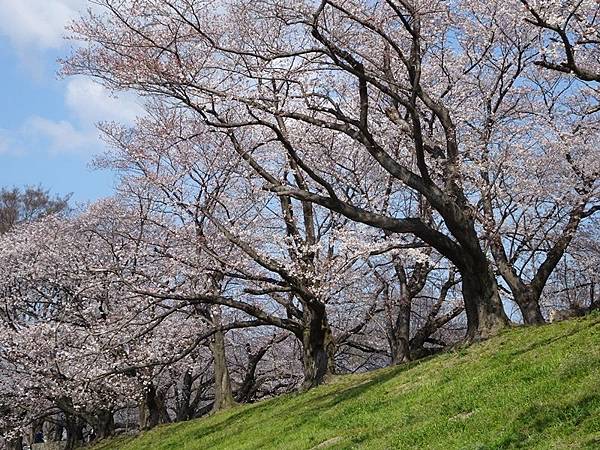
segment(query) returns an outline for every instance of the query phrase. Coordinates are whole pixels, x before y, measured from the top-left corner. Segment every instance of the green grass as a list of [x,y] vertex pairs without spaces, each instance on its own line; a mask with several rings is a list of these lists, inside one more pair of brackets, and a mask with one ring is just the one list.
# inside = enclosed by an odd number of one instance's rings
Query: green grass
[[326,385],[306,393],[288,395],[251,405],[244,405],[203,419],[159,427],[136,438],[116,439],[97,446],[93,450],[242,449],[423,449],[600,449],[600,313],[586,318],[546,326],[514,328],[488,341],[406,365],[363,374],[337,377]]

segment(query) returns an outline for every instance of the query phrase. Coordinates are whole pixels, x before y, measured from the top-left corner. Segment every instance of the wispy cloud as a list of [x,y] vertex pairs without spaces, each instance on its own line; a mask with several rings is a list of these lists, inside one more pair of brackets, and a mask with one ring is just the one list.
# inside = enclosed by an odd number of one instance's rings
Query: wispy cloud
[[0,129],[0,155],[5,155],[16,156],[22,154],[24,154],[24,150],[20,144],[15,138],[14,133],[8,130],[4,129]]
[[[76,153],[88,155],[102,150],[96,127],[97,122],[114,121],[130,124],[144,111],[139,98],[132,94],[124,93],[115,96],[101,85],[87,78],[76,77],[61,81],[50,78],[45,68],[43,75],[45,84],[62,87],[62,101],[67,110],[56,108],[64,112],[54,114],[41,114],[34,110],[14,129],[0,129],[0,155],[32,155],[41,151],[53,154]],[[28,69],[29,78],[39,79],[42,65],[46,64],[68,51],[63,38],[66,26],[91,4],[86,0],[0,0],[0,38],[4,36],[5,42],[10,44],[15,54]]]
[[90,80],[81,78],[75,78],[68,83],[65,92],[65,102],[70,113],[68,118],[49,118],[33,114],[16,130],[0,130],[0,153],[20,154],[33,152],[45,149],[52,154],[73,153],[92,154],[100,151],[102,143],[99,138],[96,124],[101,121],[115,121],[126,124],[133,124],[135,118],[143,113],[143,109],[136,96],[126,94],[121,97],[114,96],[102,86]]
[[143,113],[143,109],[138,98],[130,94],[120,94],[118,97],[112,94],[105,88],[101,85],[89,79],[77,77],[69,80],[66,90],[65,101],[71,112],[83,123],[96,123],[102,121],[115,121],[130,124],[134,122],[136,117]]
[[65,27],[70,21],[78,16],[81,10],[87,2],[83,0],[0,0],[0,33],[8,38],[14,46],[22,51],[29,49],[40,50],[59,48],[63,43],[62,38],[65,33]]
[[29,147],[40,144],[54,154],[77,152],[90,153],[97,150],[99,144],[95,130],[91,129],[77,129],[72,123],[65,120],[60,120],[56,121],[38,116],[34,116],[26,121],[22,128],[21,133],[23,140],[27,142]]

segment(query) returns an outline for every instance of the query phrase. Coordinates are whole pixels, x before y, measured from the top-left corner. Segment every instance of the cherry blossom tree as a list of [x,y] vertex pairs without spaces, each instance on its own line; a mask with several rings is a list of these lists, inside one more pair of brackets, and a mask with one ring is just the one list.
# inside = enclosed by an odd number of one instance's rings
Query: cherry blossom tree
[[[461,274],[470,338],[483,337],[507,323],[492,270],[479,239],[462,169],[464,146],[459,137],[460,115],[453,111],[438,81],[445,67],[437,61],[440,47],[451,57],[452,47],[429,45],[450,38],[453,25],[444,19],[453,15],[445,4],[425,5],[402,2],[340,4],[326,1],[316,5],[280,2],[235,2],[222,7],[184,2],[113,3],[104,1],[105,13],[92,14],[72,27],[76,35],[90,43],[76,52],[66,64],[65,72],[90,74],[117,88],[130,88],[179,102],[210,126],[225,131],[240,155],[265,181],[271,191],[321,205],[355,220],[396,233],[412,233],[453,261]],[[316,164],[330,142],[336,142],[329,155],[350,149],[361,161],[369,161],[394,180],[394,184],[423,196],[440,218],[443,228],[439,230],[414,217],[398,217],[363,208],[360,199],[347,196],[348,186],[328,175],[328,169]],[[290,185],[261,160],[259,153],[266,146],[294,162],[306,183],[301,187]],[[245,26],[225,28],[227,23]],[[318,71],[328,76],[314,77]]]
[[[335,253],[335,245],[322,237],[334,226],[335,217],[330,212],[321,216],[307,201],[296,206],[288,196],[275,196],[271,193],[252,189],[255,180],[248,178],[252,173],[237,167],[239,159],[227,136],[217,136],[209,141],[204,130],[180,115],[163,111],[157,118],[141,121],[136,130],[126,130],[116,127],[105,127],[107,139],[114,145],[116,152],[101,162],[125,170],[128,182],[137,185],[142,183],[186,226],[195,230],[189,244],[206,257],[205,266],[198,269],[199,273],[209,273],[214,295],[199,295],[191,291],[168,292],[163,289],[147,295],[176,298],[183,301],[222,305],[252,316],[261,324],[275,326],[293,333],[304,344],[305,387],[318,384],[332,371],[335,346],[326,311],[330,290],[325,283],[333,271],[328,254]],[[225,297],[218,285],[228,288],[233,295]],[[190,265],[179,252],[177,261]],[[339,263],[350,269],[352,264],[344,260]],[[228,153],[230,157],[223,163],[221,156]],[[161,252],[162,256],[171,257],[169,252]],[[321,251],[326,261],[321,261]]]
[[[1,284],[3,307],[1,360],[3,368],[3,383],[18,388],[1,397],[17,409],[6,416],[13,433],[45,417],[60,415],[66,418],[67,446],[72,446],[82,439],[82,427],[89,426],[97,439],[111,434],[114,428],[114,414],[119,410],[139,403],[142,426],[151,426],[168,419],[160,402],[161,374],[165,367],[197,366],[197,346],[214,335],[216,328],[201,315],[192,314],[185,307],[137,294],[114,268],[119,262],[130,270],[142,264],[144,256],[138,234],[139,215],[122,214],[125,210],[112,200],[93,206],[74,221],[53,217],[16,229],[2,237],[2,269],[5,274]],[[46,232],[49,228],[55,231],[51,239]]]
[[593,82],[600,82],[600,38],[598,13],[600,9],[598,2],[594,0],[563,2],[554,0],[542,2],[534,2],[526,0],[520,1],[526,11],[523,15],[525,21],[538,29],[539,33],[540,57],[535,64],[550,70],[573,75],[582,81]]
[[[62,68],[66,75],[89,75],[112,89],[134,91],[146,102],[146,115],[133,126],[100,124],[108,149],[96,164],[119,172],[121,184],[115,197],[90,206],[73,218],[45,217],[54,204],[33,223],[0,230],[1,318],[0,364],[8,378],[0,380],[0,403],[5,413],[2,425],[15,439],[47,417],[63,417],[71,443],[92,427],[99,436],[111,434],[118,412],[138,408],[141,427],[190,418],[240,402],[248,402],[297,387],[312,388],[336,371],[353,371],[411,360],[445,345],[466,318],[466,340],[484,339],[509,324],[503,304],[514,300],[525,324],[543,323],[549,307],[580,302],[584,311],[597,307],[597,213],[600,209],[598,1],[555,1],[287,0],[95,0],[93,9],[71,26],[72,38],[79,41]],[[11,393],[7,387],[12,381],[22,388]]]

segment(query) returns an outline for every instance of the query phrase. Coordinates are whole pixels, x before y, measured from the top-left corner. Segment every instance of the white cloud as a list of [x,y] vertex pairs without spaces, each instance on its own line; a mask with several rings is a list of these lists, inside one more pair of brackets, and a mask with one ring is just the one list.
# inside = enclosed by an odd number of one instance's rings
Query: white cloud
[[0,154],[10,155],[27,154],[44,149],[53,154],[75,153],[88,154],[96,153],[102,151],[102,143],[95,123],[102,121],[115,121],[126,124],[132,125],[136,117],[143,114],[144,110],[138,97],[130,93],[125,93],[118,97],[114,96],[104,87],[89,79],[78,77],[68,81],[64,95],[64,99],[69,111],[68,117],[52,118],[44,117],[34,114],[24,121],[18,129],[8,130],[0,129]]
[[7,154],[13,154],[15,145],[14,144],[14,140],[11,134],[6,130],[0,128],[0,155]]
[[41,143],[53,153],[84,152],[91,152],[98,149],[99,141],[95,129],[77,129],[71,122],[64,120],[55,121],[45,118],[37,116],[33,116],[25,122],[21,131],[22,138],[29,142],[29,146]]
[[[42,117],[34,111],[19,127],[12,129],[0,129],[0,155],[28,154],[45,149],[53,153],[75,152],[92,153],[102,150],[95,124],[101,121],[115,121],[131,125],[137,116],[144,113],[138,97],[130,93],[119,94],[118,98],[110,93],[107,89],[89,79],[81,77],[74,77],[60,83],[64,89],[64,102],[68,110],[68,114],[55,117]],[[4,37],[9,41],[19,58],[30,70],[30,74],[35,78],[47,75],[40,64],[50,56],[55,56],[65,51],[63,37],[66,33],[65,28],[71,20],[76,19],[84,9],[92,5],[86,0],[0,0],[0,38]]]
[[136,116],[143,114],[143,109],[139,102],[139,98],[131,94],[120,94],[118,98],[111,94],[106,88],[90,79],[78,77],[70,80],[67,85],[65,99],[67,105],[73,114],[77,116],[81,122],[90,125],[102,121],[115,121],[128,124],[132,124],[135,120]]
[[20,52],[26,49],[44,50],[58,48],[62,45],[62,38],[65,33],[65,26],[73,19],[77,17],[87,1],[82,0],[0,0],[0,34],[5,35]]
[[0,129],[0,155],[15,157],[16,156],[30,156],[36,153],[41,152],[58,155],[68,153],[90,154],[101,150],[101,144],[97,131],[93,128],[79,128],[66,120],[54,120],[34,115],[27,119],[16,129]]

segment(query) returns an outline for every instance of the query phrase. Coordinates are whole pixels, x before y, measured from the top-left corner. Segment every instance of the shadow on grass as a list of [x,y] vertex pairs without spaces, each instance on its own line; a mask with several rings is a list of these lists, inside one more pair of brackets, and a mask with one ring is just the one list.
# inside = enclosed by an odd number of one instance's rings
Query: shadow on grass
[[[222,417],[203,419],[177,429],[169,428],[172,439],[183,439],[187,442],[205,438],[208,444],[226,438],[232,434],[247,435],[246,441],[239,440],[240,445],[266,445],[269,441],[280,442],[288,436],[306,432],[319,437],[330,432],[334,438],[341,434],[356,444],[365,441],[370,434],[367,428],[355,428],[356,434],[350,435],[353,431],[353,422],[348,420],[337,422],[339,414],[353,410],[354,406],[348,404],[345,410],[343,404],[350,403],[378,407],[377,402],[386,400],[387,394],[381,386],[393,379],[440,355],[435,355],[413,362],[348,379],[302,394],[292,394],[252,405],[236,408]],[[586,414],[600,415],[600,395],[589,395],[584,398],[568,403],[555,398],[555,403],[530,407],[514,421],[506,426],[496,445],[489,448],[529,448],[548,434],[547,429],[563,425],[570,430],[582,423],[587,427]],[[523,354],[549,346],[556,342],[586,331],[600,324],[600,314],[591,320],[587,318],[585,323],[577,322],[558,330],[550,336],[519,336],[523,341],[507,341],[508,346],[502,347],[501,353],[510,359]],[[457,352],[460,357],[466,355],[466,348]],[[278,423],[278,428],[269,428],[270,422]],[[340,403],[343,407],[327,414]],[[397,381],[412,384],[411,379]],[[482,358],[475,354],[475,362]],[[492,360],[486,355],[488,366]],[[498,355],[499,348],[492,355]],[[370,420],[367,410],[366,420]]]
[[[289,416],[295,418],[294,422],[288,427],[288,431],[319,420],[320,415],[336,405],[359,397],[377,386],[385,383],[402,373],[412,369],[435,357],[431,356],[417,361],[403,364],[375,375],[370,379],[351,385],[340,390],[332,390],[333,385],[325,385],[322,389],[326,392],[316,395],[306,394],[293,394],[286,396],[284,405],[268,401],[256,404],[234,413],[222,421],[210,425],[197,422],[195,427],[188,430],[182,430],[179,432],[192,439],[205,438],[210,438],[211,435],[220,434],[237,426],[260,426],[260,422],[268,416],[275,416],[282,417]],[[286,427],[277,431],[284,434]],[[354,437],[360,442],[360,436]]]
[[115,445],[123,446],[137,439],[138,435],[132,436],[122,436],[112,437],[91,443],[82,448],[90,448],[90,446],[95,450],[111,450],[115,448]]
[[316,397],[314,401],[319,402],[320,406],[327,408],[334,406],[339,403],[347,401],[363,395],[367,391],[372,389],[387,382],[403,373],[415,368],[424,363],[433,359],[439,355],[432,355],[425,358],[399,365],[389,369],[382,373],[376,375],[372,378],[360,383],[349,386],[342,390],[329,393]]
[[537,340],[522,348],[511,352],[507,352],[506,355],[512,357],[519,356],[532,351],[536,350],[540,348],[562,340],[588,330],[596,326],[600,325],[600,316],[597,319],[590,323],[577,323],[577,326],[572,329],[568,330],[564,333],[543,339]]
[[569,427],[578,438],[584,439],[586,435],[598,431],[594,427],[593,423],[589,423],[586,430],[585,422],[600,415],[600,395],[596,394],[563,403],[533,405],[517,417],[506,429],[511,431],[492,448],[502,449],[530,448],[548,438],[548,436],[544,436],[545,432],[559,425],[563,434]]

